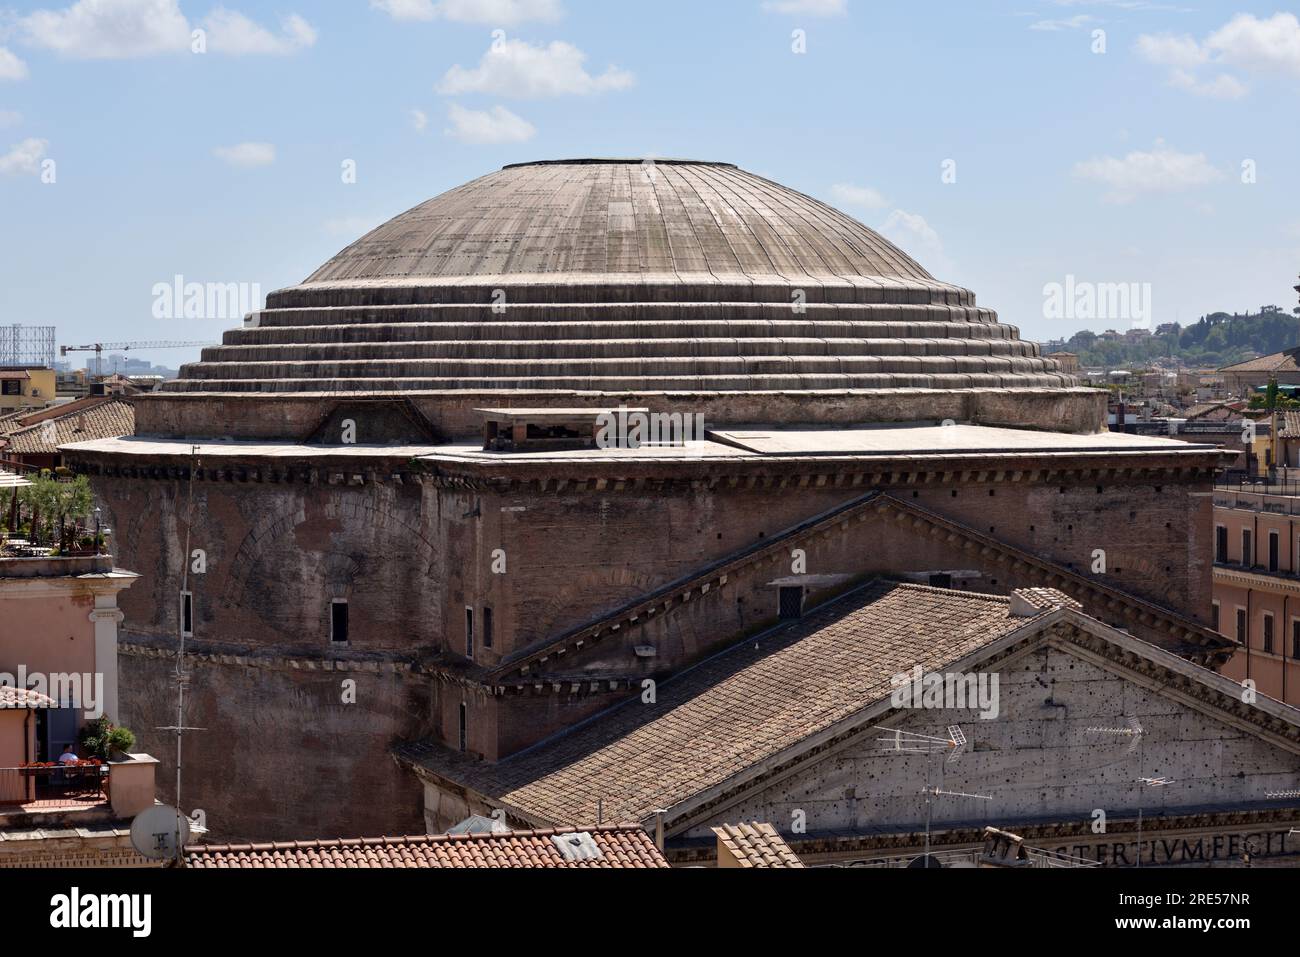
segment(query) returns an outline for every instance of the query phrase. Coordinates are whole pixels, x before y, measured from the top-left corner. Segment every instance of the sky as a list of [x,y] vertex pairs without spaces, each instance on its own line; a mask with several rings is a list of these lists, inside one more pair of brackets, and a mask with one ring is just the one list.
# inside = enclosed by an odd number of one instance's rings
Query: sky
[[[426,199],[511,162],[581,156],[674,157],[731,162],[839,207],[897,243],[939,279],[965,286],[1031,340],[1065,339],[1078,330],[1193,321],[1207,312],[1295,306],[1300,243],[1300,20],[1280,3],[1119,0],[657,0],[328,0],[85,0],[0,2],[0,324],[57,325],[59,344],[140,340],[217,341],[238,319],[159,317],[159,283],[239,283],[264,293],[296,283],[364,232]],[[1067,284],[1130,284],[1148,307],[1115,317],[1050,307],[1048,289]],[[198,357],[193,349],[139,354],[169,366]]]

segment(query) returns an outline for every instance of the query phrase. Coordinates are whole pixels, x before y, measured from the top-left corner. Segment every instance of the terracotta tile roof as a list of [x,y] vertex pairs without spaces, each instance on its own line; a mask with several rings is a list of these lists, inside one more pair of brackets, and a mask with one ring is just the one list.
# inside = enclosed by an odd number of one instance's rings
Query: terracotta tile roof
[[30,689],[22,689],[10,686],[0,686],[0,709],[33,708],[47,708],[54,707],[56,703],[53,699],[46,695]]
[[735,825],[727,824],[712,828],[721,848],[729,852],[733,866],[745,868],[803,868],[804,865],[771,823],[754,823]]
[[397,748],[396,755],[439,776],[465,786],[540,823],[596,822],[598,800],[608,818],[648,821],[655,809],[666,808],[717,785],[890,696],[891,678],[918,665],[935,671],[1036,620],[1010,616],[1010,599],[914,585],[874,582],[758,639],[748,639],[657,686],[655,704],[642,704],[640,696],[569,732],[493,765],[429,741]]
[[1231,372],[1235,373],[1254,372],[1300,372],[1300,367],[1297,363],[1297,358],[1300,354],[1300,349],[1292,349],[1285,351],[1248,360],[1222,368],[1218,372]]
[[[42,416],[40,421],[10,434],[5,449],[10,454],[55,454],[59,445],[76,442],[133,435],[135,427],[133,407],[130,402],[109,398],[88,406],[72,403],[55,416]],[[54,422],[54,433],[52,442],[46,430],[45,421]]]
[[1300,411],[1292,410],[1287,410],[1282,413],[1282,426],[1279,432],[1279,438],[1293,438],[1300,437]]
[[[186,849],[187,866],[200,869],[401,868],[665,868],[669,865],[647,832],[638,824],[617,824],[580,829],[568,828],[498,833],[449,834],[345,840],[323,840],[259,844],[192,846]],[[559,844],[567,840],[598,849],[599,857],[566,856]]]

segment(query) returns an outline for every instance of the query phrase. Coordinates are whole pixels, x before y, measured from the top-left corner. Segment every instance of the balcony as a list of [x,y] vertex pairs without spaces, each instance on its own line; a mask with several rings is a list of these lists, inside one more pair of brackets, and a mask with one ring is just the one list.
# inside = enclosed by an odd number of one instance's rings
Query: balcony
[[16,768],[0,768],[0,813],[63,810],[77,810],[109,804],[109,766],[100,760],[74,762],[68,765],[48,764],[32,765]]
[[55,826],[72,827],[116,820],[128,820],[155,803],[155,771],[158,761],[147,754],[128,754],[107,762],[89,761],[66,767],[42,765],[0,769],[0,831]]

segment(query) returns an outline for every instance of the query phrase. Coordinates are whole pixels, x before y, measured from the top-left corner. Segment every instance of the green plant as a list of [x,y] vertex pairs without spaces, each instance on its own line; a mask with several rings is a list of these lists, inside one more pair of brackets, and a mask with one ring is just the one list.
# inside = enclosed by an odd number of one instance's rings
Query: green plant
[[83,727],[79,737],[82,756],[94,756],[107,761],[114,751],[127,752],[135,745],[135,735],[127,728],[114,726],[106,716],[102,716]]
[[26,487],[19,490],[19,500],[28,518],[28,536],[34,543],[45,544],[57,537],[66,547],[69,521],[74,524],[90,516],[93,506],[93,496],[88,477],[80,476],[71,481],[56,479],[49,470],[45,470]]

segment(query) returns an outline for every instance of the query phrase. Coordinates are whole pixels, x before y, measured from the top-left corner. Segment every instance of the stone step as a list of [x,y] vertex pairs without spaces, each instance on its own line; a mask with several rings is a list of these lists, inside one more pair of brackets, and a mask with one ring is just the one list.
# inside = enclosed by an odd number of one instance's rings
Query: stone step
[[244,328],[226,331],[223,338],[224,345],[375,342],[502,341],[703,339],[952,339],[1017,340],[1017,328],[1002,324],[965,322],[833,321],[786,321],[694,321],[571,323],[565,322],[417,323]]
[[203,363],[220,363],[410,359],[574,359],[698,357],[880,356],[911,355],[959,356],[963,355],[1036,357],[1037,345],[1017,340],[943,339],[861,339],[711,338],[707,339],[629,339],[525,341],[346,342],[319,344],[228,345],[203,349]]
[[849,276],[805,276],[758,281],[742,275],[720,278],[709,273],[694,274],[675,272],[653,278],[638,274],[549,274],[543,277],[511,276],[453,276],[433,281],[341,279],[335,282],[317,282],[279,290],[267,295],[268,308],[314,308],[375,305],[406,306],[491,303],[497,290],[503,290],[507,302],[555,307],[576,303],[764,303],[789,305],[798,291],[811,303],[876,304],[900,303],[975,306],[974,292],[942,283]]
[[409,391],[483,391],[512,390],[518,392],[568,390],[605,393],[803,391],[926,389],[990,389],[1069,388],[1075,384],[1071,377],[1053,373],[985,374],[930,374],[711,376],[642,377],[634,376],[482,378],[405,378],[223,379],[211,380],[183,378],[163,384],[166,392],[268,392],[272,393],[321,392],[395,393]]
[[267,308],[257,315],[262,327],[427,322],[555,322],[574,323],[621,321],[711,320],[721,323],[739,320],[766,321],[806,320],[911,321],[933,321],[997,323],[996,311],[968,306],[943,304],[831,304],[807,303],[799,313],[788,303],[723,302],[719,303],[612,303],[504,304],[504,310],[494,308],[489,299],[479,303],[427,305],[330,307],[326,308]]
[[273,379],[451,378],[460,379],[491,378],[603,377],[750,376],[769,374],[814,375],[972,373],[1002,374],[1039,373],[1055,366],[1038,357],[954,356],[898,356],[783,356],[635,357],[600,359],[582,358],[521,360],[463,359],[406,359],[321,362],[199,362],[182,366],[181,378],[200,379],[258,378]]

